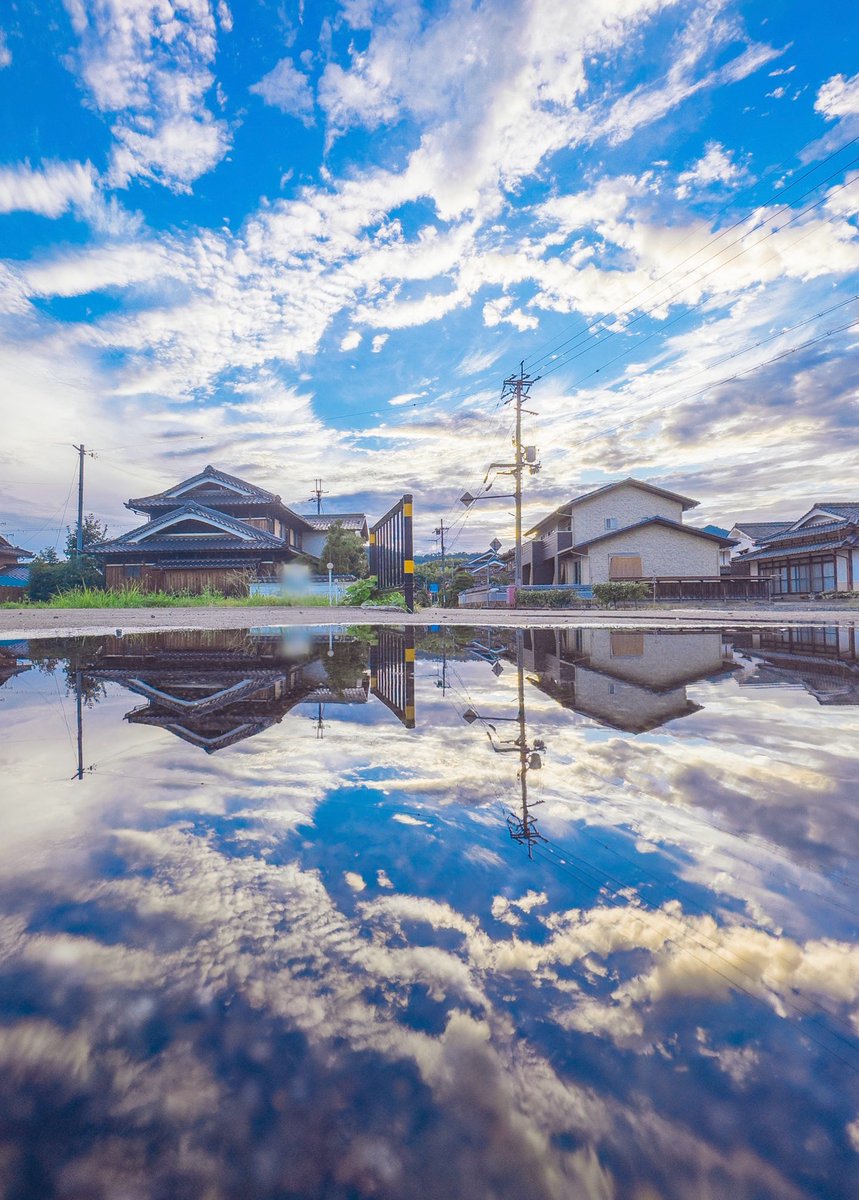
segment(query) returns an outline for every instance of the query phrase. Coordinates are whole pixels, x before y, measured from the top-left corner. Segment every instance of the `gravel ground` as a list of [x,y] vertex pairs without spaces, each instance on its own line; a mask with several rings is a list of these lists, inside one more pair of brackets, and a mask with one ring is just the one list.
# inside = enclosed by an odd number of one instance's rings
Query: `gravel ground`
[[630,624],[637,627],[774,626],[801,624],[834,624],[859,625],[859,609],[826,608],[811,604],[797,607],[765,606],[725,608],[651,608],[608,610],[439,610],[427,609],[413,615],[388,611],[338,607],[289,608],[285,607],[57,610],[41,609],[0,610],[0,639],[7,640],[97,634],[120,629],[124,632],[155,631],[175,629],[238,629],[267,626],[380,624],[495,626],[621,625]]

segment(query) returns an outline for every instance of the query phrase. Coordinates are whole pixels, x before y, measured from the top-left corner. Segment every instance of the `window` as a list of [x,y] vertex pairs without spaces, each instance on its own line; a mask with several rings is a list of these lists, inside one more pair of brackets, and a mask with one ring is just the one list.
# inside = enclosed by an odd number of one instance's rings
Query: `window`
[[835,590],[836,585],[835,562],[834,558],[812,560],[811,566],[811,590],[815,592]]
[[135,579],[140,578],[141,572],[141,564],[135,564],[133,565],[125,565],[124,570],[124,577],[130,579]]
[[616,517],[606,517],[604,522],[605,530],[617,530],[619,527],[619,519]]
[[612,581],[641,578],[643,574],[641,558],[639,555],[615,555],[610,557],[609,564],[609,577]]
[[793,593],[809,592],[810,588],[810,570],[808,561],[803,563],[792,563],[789,567],[789,590]]

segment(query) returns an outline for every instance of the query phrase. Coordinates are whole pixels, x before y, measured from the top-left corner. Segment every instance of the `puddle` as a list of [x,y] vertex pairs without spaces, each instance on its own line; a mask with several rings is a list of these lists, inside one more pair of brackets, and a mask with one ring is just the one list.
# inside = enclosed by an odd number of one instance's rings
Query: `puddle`
[[669,631],[355,628],[192,632],[0,644],[0,1179],[9,1200],[151,1198],[510,1200],[853,1197],[859,1174],[859,647],[852,629]]

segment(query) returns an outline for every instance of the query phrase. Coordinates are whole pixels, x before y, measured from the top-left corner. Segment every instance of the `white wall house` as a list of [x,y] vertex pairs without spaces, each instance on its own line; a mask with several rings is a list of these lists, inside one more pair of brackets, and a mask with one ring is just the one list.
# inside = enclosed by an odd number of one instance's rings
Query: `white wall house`
[[625,580],[682,579],[718,579],[720,575],[720,551],[730,546],[731,539],[683,524],[684,513],[699,502],[645,482],[630,478],[598,488],[561,506],[527,532],[528,541],[523,548],[523,583],[527,584],[590,584]]

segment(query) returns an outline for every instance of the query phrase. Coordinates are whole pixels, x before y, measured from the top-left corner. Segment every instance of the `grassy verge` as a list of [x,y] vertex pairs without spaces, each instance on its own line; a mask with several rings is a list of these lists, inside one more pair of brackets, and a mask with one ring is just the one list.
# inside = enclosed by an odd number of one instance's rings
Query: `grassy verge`
[[105,609],[211,607],[328,607],[327,597],[323,595],[270,596],[226,597],[219,592],[183,593],[170,594],[157,592],[145,592],[135,588],[118,590],[78,588],[57,594],[47,601],[7,602],[0,604],[0,609],[14,610],[29,609]]

